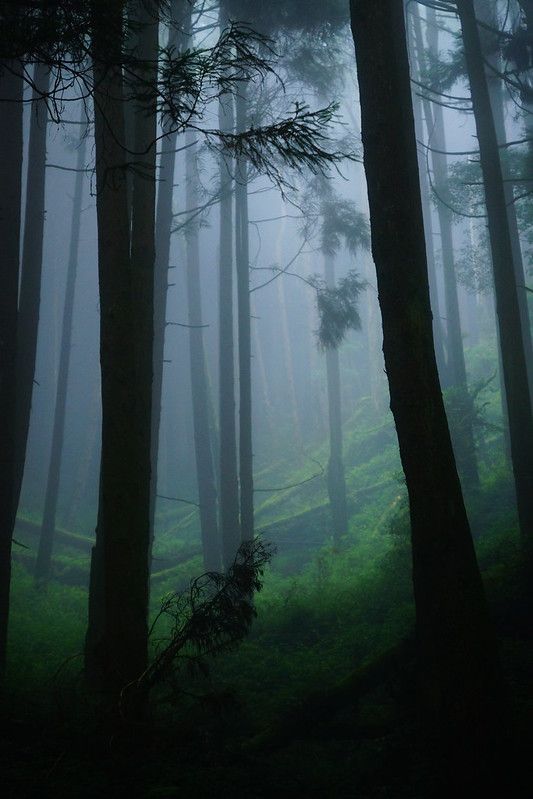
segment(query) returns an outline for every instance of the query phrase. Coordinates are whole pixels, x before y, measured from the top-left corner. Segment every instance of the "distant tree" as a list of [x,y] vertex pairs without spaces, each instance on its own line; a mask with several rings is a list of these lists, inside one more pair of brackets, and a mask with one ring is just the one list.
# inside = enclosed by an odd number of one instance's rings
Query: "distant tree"
[[[236,159],[235,190],[235,242],[237,286],[239,381],[239,473],[241,541],[252,541],[254,537],[253,459],[252,416],[252,355],[250,293],[249,222],[248,209],[248,163],[246,158],[242,156]],[[237,132],[244,133],[249,126],[248,113],[248,88],[246,80],[237,86],[235,102]]]
[[[499,146],[507,141],[505,121],[506,109],[505,104],[506,88],[501,76],[503,66],[500,40],[499,39],[497,6],[476,1],[475,8],[479,24],[480,40],[486,64],[485,71],[491,102],[497,139]],[[526,364],[528,371],[530,398],[533,404],[533,351],[530,314],[528,307],[527,293],[523,287],[525,282],[523,254],[518,223],[515,193],[511,179],[511,171],[502,158],[503,183],[513,255],[513,262],[516,282],[518,287],[518,299],[523,336]],[[526,106],[524,115],[527,121],[531,115]],[[530,158],[526,170],[533,166],[533,162]],[[529,142],[530,153],[533,144]],[[533,10],[531,4],[526,4]],[[533,29],[533,17],[531,23]]]
[[[187,295],[189,332],[189,350],[195,454],[198,489],[199,509],[204,565],[208,571],[221,571],[221,544],[218,532],[217,505],[217,491],[215,474],[214,451],[209,415],[209,404],[210,394],[206,370],[206,362],[203,331],[202,296],[200,276],[199,227],[198,220],[190,220],[185,229]],[[186,166],[186,209],[192,214],[198,206],[198,187],[199,179],[197,163],[198,154],[194,144],[193,134],[189,133],[187,137]]]
[[[233,291],[234,282],[233,215],[232,203],[234,162],[228,154],[221,153],[219,160],[220,188],[219,219],[219,415],[220,447],[219,480],[220,490],[219,507],[223,562],[227,569],[233,561],[241,540],[235,407],[235,368]],[[233,135],[235,126],[233,95],[229,92],[219,98],[219,128],[223,133]],[[228,12],[225,2],[220,2],[219,19],[221,30],[228,24]]]
[[[424,95],[423,104],[431,150],[431,159],[440,237],[444,285],[444,296],[447,336],[447,387],[453,387],[455,393],[460,392],[462,405],[466,408],[470,401],[463,344],[453,238],[453,222],[450,198],[444,119],[442,106],[438,104],[431,105],[428,97]],[[471,413],[466,413],[459,424],[457,419],[450,426],[460,475],[468,486],[479,486],[479,480]],[[420,70],[423,81],[427,71],[427,59],[425,55],[420,19],[416,11],[412,20],[415,30],[415,38]],[[438,53],[439,32],[435,20],[430,16],[428,20],[428,42],[432,55]]]
[[70,362],[75,289],[78,264],[83,192],[85,176],[86,142],[86,133],[82,133],[78,148],[70,230],[70,236],[65,294],[64,298],[60,350],[50,457],[47,474],[45,500],[39,545],[35,567],[35,578],[38,585],[45,585],[50,578],[52,553],[54,541],[64,437],[66,408]]
[[391,400],[409,498],[418,656],[419,694],[424,713],[426,738],[437,745],[448,790],[478,786],[493,765],[501,722],[501,678],[495,644],[454,459],[435,360],[416,148],[402,0],[351,0],[351,15],[361,103],[363,147],[370,208],[372,243],[383,326],[383,346]]
[[343,451],[340,363],[338,349],[348,331],[361,328],[357,304],[363,284],[353,271],[336,283],[335,276],[334,258],[342,243],[354,257],[360,249],[368,249],[370,245],[366,219],[356,208],[354,203],[335,197],[327,185],[321,187],[325,198],[320,206],[321,227],[320,234],[320,247],[324,260],[324,282],[313,280],[317,291],[317,306],[319,318],[318,340],[321,347],[325,350],[328,406],[330,453],[327,472],[327,486],[333,525],[334,540],[337,547],[348,530],[348,519]]
[[[249,257],[248,194],[249,173],[252,167],[258,167],[253,158],[249,160],[239,154],[236,161],[235,200],[235,252],[237,283],[237,313],[239,376],[239,431],[238,488],[240,515],[240,537],[244,541],[253,539],[254,527],[252,414],[251,343]],[[320,53],[320,47],[310,47],[307,40],[302,48],[301,36],[302,30],[314,34],[333,31],[347,24],[347,14],[341,3],[331,0],[325,6],[314,3],[255,3],[251,15],[249,5],[241,0],[224,0],[223,8],[226,15],[251,24],[258,32],[282,43],[283,61],[288,74],[297,73],[300,78],[306,69],[302,63],[307,62],[307,73],[316,65],[316,53]],[[300,438],[298,414],[294,387],[283,282],[278,281],[277,289],[280,300],[281,328],[290,399],[293,411],[295,440]],[[227,508],[233,509],[231,526],[235,527],[235,480],[233,476],[233,458],[230,447],[226,453],[222,439],[223,420],[221,414],[221,481],[227,481],[228,496],[233,497]],[[242,80],[235,93],[236,129],[240,134],[248,128],[248,89],[246,80]],[[291,140],[287,139],[284,155],[297,169],[306,156],[305,151],[291,153]],[[229,381],[234,379],[230,371],[221,365],[221,396],[229,397]],[[221,317],[221,330],[230,325],[229,310],[225,303],[224,322]],[[311,157],[308,161],[310,166],[317,157],[309,150]],[[227,556],[232,563],[234,542]],[[278,180],[282,177],[275,168],[273,175]],[[320,70],[314,70],[315,79],[319,81]],[[221,492],[221,514],[225,501]],[[229,303],[229,283],[225,289]],[[226,364],[229,368],[229,344]],[[229,418],[229,404],[224,417]],[[223,335],[229,342],[229,332]],[[222,529],[223,537],[225,526],[223,522]],[[281,246],[282,227],[279,240]]]
[[[168,108],[163,108],[160,113],[160,121],[164,136],[162,140],[159,160],[157,202],[156,209],[156,248],[154,282],[154,333],[152,427],[151,434],[152,460],[150,522],[152,538],[155,533],[154,528],[157,494],[159,447],[164,371],[164,355],[171,242],[173,223],[173,208],[174,182],[178,135],[178,130],[168,117]],[[186,48],[190,39],[191,17],[193,3],[186,0],[172,0],[168,12],[168,35],[166,45],[167,52],[182,53]]]
[[502,171],[493,113],[488,88],[479,32],[472,0],[457,0],[457,11],[462,29],[464,50],[470,85],[483,176],[496,300],[500,344],[508,413],[511,450],[520,528],[524,541],[530,543],[533,532],[533,421],[523,334],[513,258],[513,249],[506,203]]

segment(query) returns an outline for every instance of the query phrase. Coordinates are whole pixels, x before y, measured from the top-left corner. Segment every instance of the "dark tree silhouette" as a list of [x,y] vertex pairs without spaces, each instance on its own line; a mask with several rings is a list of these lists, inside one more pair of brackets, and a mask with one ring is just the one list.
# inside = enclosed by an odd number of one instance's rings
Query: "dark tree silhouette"
[[402,0],[385,0],[378,4],[369,0],[351,0],[352,30],[355,44],[362,116],[362,133],[371,218],[372,248],[376,268],[383,325],[383,347],[393,412],[409,497],[419,672],[419,691],[426,722],[426,736],[437,743],[445,774],[452,784],[474,787],[490,767],[500,723],[499,708],[501,685],[499,664],[453,454],[435,359],[417,158]]
[[78,149],[71,221],[67,274],[64,302],[58,373],[55,403],[51,450],[48,471],[43,519],[35,568],[35,579],[38,584],[46,584],[51,574],[51,562],[54,539],[64,437],[66,406],[71,353],[74,300],[78,262],[79,240],[80,234],[86,151],[86,137],[83,133]]
[[461,24],[466,62],[470,84],[483,176],[496,299],[497,316],[508,414],[511,451],[520,527],[524,542],[531,543],[533,532],[533,423],[523,333],[513,259],[513,247],[510,233],[500,158],[479,33],[472,0],[457,0],[457,10]]
[[9,606],[15,477],[14,465],[15,451],[17,312],[18,305],[22,162],[22,99],[23,83],[19,74],[21,65],[12,61],[0,61],[0,138],[3,148],[0,164],[0,240],[2,244],[2,262],[0,292],[0,439],[1,443],[0,462],[0,679],[5,671]]

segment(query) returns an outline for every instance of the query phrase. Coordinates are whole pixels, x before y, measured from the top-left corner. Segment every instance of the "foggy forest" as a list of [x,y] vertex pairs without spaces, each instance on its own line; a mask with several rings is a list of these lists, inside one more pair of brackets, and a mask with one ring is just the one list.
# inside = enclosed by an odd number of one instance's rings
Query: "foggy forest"
[[277,797],[384,799],[530,795],[533,716],[533,193],[533,0],[0,0],[0,792],[7,797],[190,799]]

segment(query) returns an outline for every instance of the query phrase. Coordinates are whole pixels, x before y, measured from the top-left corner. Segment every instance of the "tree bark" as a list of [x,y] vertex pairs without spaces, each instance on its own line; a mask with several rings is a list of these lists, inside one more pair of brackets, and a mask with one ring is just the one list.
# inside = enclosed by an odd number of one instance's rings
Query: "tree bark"
[[[339,353],[337,347],[325,350],[328,409],[330,452],[327,469],[327,487],[333,527],[333,536],[335,545],[339,547],[342,537],[348,533],[348,515],[347,508],[345,475],[343,459],[343,447]],[[332,256],[324,255],[324,269],[326,286],[333,289],[335,285],[335,274]]]
[[[217,494],[209,417],[209,388],[207,378],[205,352],[202,325],[202,308],[200,274],[199,231],[198,225],[194,219],[185,228],[187,279],[188,322],[191,327],[189,333],[189,349],[195,453],[199,503],[199,509],[204,568],[208,571],[221,571],[221,553],[217,517]],[[197,153],[191,145],[186,153],[186,209],[192,212],[198,205],[198,186]],[[192,145],[193,141],[192,136],[188,135],[187,144]]]
[[[248,183],[247,174],[248,165],[246,159],[241,156],[236,161],[235,199],[236,231],[236,260],[237,282],[239,372],[239,466],[241,541],[251,541],[254,536],[253,460],[252,419],[251,341],[251,325],[249,263]],[[238,87],[236,95],[236,120],[237,132],[245,132],[247,125],[247,87],[244,81]]]
[[[454,256],[451,203],[448,179],[444,118],[441,105],[437,104],[432,108],[429,100],[425,99],[424,104],[426,123],[432,147],[431,158],[433,168],[435,189],[437,194],[437,211],[439,224],[444,282],[445,303],[447,324],[448,366],[449,386],[455,388],[455,399],[458,406],[455,423],[450,426],[459,472],[466,485],[474,488],[479,486],[479,482],[473,426],[473,404],[469,395],[460,316],[459,299]],[[439,53],[437,20],[433,20],[434,24],[428,26],[428,45],[433,54]],[[424,51],[420,21],[415,15],[414,20],[419,55]],[[432,21],[431,15],[432,9],[428,9],[428,24]]]
[[14,463],[15,455],[17,330],[17,317],[20,259],[21,191],[23,147],[22,114],[23,84],[20,74],[20,64],[11,62],[0,62],[0,139],[2,143],[2,156],[0,164],[0,239],[2,243],[0,279],[0,516],[0,680],[3,680],[6,664],[7,634],[8,628],[15,477]]
[[83,134],[78,151],[71,221],[68,266],[64,302],[62,329],[51,450],[49,463],[42,525],[38,551],[35,567],[35,579],[38,584],[46,584],[50,576],[51,568],[51,561],[54,539],[63,447],[72,336],[72,327],[80,232],[84,175],[83,168],[85,163],[86,139]]
[[[426,254],[428,265],[428,274],[433,322],[433,330],[435,345],[435,350],[441,385],[445,388],[450,384],[450,379],[446,355],[445,336],[443,328],[437,278],[437,269],[433,236],[433,224],[430,193],[428,183],[426,166],[423,152],[419,148],[418,153],[418,165],[421,178],[421,192],[426,244]],[[419,7],[416,7],[413,14],[414,34],[409,40],[415,49],[417,70],[419,79],[423,67],[421,42],[419,30],[420,26],[416,16],[419,12]],[[413,93],[413,104],[415,127],[418,138],[423,139],[423,128],[422,101],[415,85]],[[426,106],[426,128],[428,136],[432,133]]]
[[[152,468],[150,507],[150,523],[152,538],[154,534],[155,513],[157,498],[158,459],[164,372],[164,352],[167,310],[168,281],[173,218],[173,193],[178,131],[166,130],[163,122],[163,129],[167,135],[163,137],[159,165],[156,216],[156,248],[154,282],[154,332],[152,418],[152,452],[151,456]],[[177,48],[185,47],[189,36],[190,17],[192,6],[182,0],[173,0],[170,9],[171,26],[167,46]]]
[[35,66],[29,138],[26,198],[17,330],[17,399],[15,481],[13,505],[13,527],[15,522],[23,480],[26,451],[30,422],[36,360],[39,322],[45,214],[45,193],[46,147],[48,110],[42,95],[48,90],[50,75],[49,67],[39,63]]
[[[279,339],[282,350],[286,384],[285,383],[284,402],[286,406],[282,412],[288,413],[292,428],[292,435],[294,446],[300,450],[302,446],[302,430],[297,399],[294,368],[291,344],[289,321],[287,309],[284,275],[279,275],[275,281],[277,292],[279,320],[276,326],[277,335]],[[283,260],[284,252],[283,247],[286,228],[286,207],[282,198],[280,213],[283,218],[278,230],[276,245],[276,256],[279,269],[283,269]]]
[[499,711],[501,680],[498,658],[452,450],[435,359],[416,146],[402,0],[351,0],[351,22],[355,45],[362,115],[362,134],[372,230],[372,250],[376,268],[383,327],[383,348],[393,411],[409,498],[419,676],[419,694],[425,720],[425,737],[435,742],[445,778],[453,785],[473,787],[490,766],[500,723]]
[[[233,301],[233,215],[232,211],[233,179],[232,175],[234,164],[230,159],[221,154],[219,165],[220,179],[219,284],[219,404],[220,460],[219,468],[220,492],[219,514],[224,568],[229,568],[233,562],[241,540],[239,512],[239,493],[237,465],[235,402],[234,324]],[[221,96],[219,104],[219,128],[224,132],[233,132],[234,126],[233,95],[229,93]],[[224,27],[227,22],[227,15],[223,2],[220,8],[220,27]]]
[[[142,675],[147,663],[148,559],[150,538],[149,525],[151,367],[152,352],[154,184],[155,144],[151,89],[148,110],[137,109],[136,157],[142,161],[149,179],[136,177],[147,184],[133,199],[133,239],[131,256],[126,166],[131,156],[125,152],[124,91],[121,61],[123,1],[106,1],[92,0],[92,44],[94,87],[99,283],[100,287],[100,352],[102,383],[102,444],[100,500],[96,542],[91,567],[91,591],[85,667],[90,681],[116,704],[124,688]],[[145,20],[148,9],[144,5],[138,10],[142,27],[138,49],[153,65],[147,66],[146,79],[150,88],[155,72],[153,53],[158,29],[153,19]],[[144,704],[135,698],[123,709],[137,716]]]
[[524,543],[530,545],[533,539],[533,422],[523,335],[513,260],[513,253],[499,152],[478,29],[472,0],[457,0],[457,9],[461,25],[479,146],[485,193],[494,280],[503,372],[506,391],[512,459],[520,528]]
[[[513,261],[523,336],[530,397],[533,402],[533,349],[530,318],[526,291],[524,287],[526,283],[513,187],[509,174],[504,174],[503,184],[513,256]],[[485,71],[493,115],[497,140],[500,145],[507,141],[505,121],[504,85],[500,77],[487,67]],[[490,30],[479,27],[481,44],[485,60],[499,71],[503,70],[496,35]],[[475,8],[478,19],[490,28],[497,29],[496,8],[476,1]]]

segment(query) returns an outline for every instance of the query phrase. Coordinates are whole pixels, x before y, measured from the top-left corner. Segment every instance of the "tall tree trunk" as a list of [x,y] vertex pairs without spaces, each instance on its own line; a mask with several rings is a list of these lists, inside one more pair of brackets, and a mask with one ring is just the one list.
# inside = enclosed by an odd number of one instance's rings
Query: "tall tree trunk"
[[[342,538],[348,531],[348,517],[346,497],[346,487],[343,454],[340,371],[339,364],[339,353],[337,348],[326,349],[326,370],[330,452],[327,470],[327,487],[333,526],[334,545],[339,546]],[[335,288],[335,270],[332,256],[324,255],[324,269],[326,285],[330,288]]]
[[15,481],[13,507],[13,525],[15,520],[21,492],[30,420],[36,360],[40,307],[45,207],[46,143],[48,110],[42,95],[47,92],[50,78],[49,68],[42,64],[35,65],[29,138],[26,198],[17,330],[17,410],[16,433]]
[[[219,508],[223,558],[223,564],[227,568],[232,564],[241,541],[239,511],[239,488],[238,484],[235,405],[234,323],[233,302],[233,220],[232,205],[233,183],[233,161],[221,154],[219,166],[220,176],[219,287],[219,373],[220,491]],[[229,93],[221,96],[219,104],[219,128],[225,132],[234,132],[233,95]],[[220,27],[224,27],[228,21],[223,2],[220,8]]]
[[[481,3],[476,0],[475,9],[478,19],[487,26],[479,29],[481,43],[485,60],[496,69],[496,73],[487,66],[485,70],[498,144],[504,144],[507,140],[505,121],[504,86],[498,73],[502,70],[501,58],[497,38],[493,31],[498,25],[495,7],[491,4]],[[513,187],[509,174],[504,174],[504,190],[512,249],[518,300],[523,336],[526,365],[528,373],[530,398],[533,402],[533,348],[531,332],[531,324],[528,306],[524,268]]]
[[[131,257],[128,201],[125,164],[131,157],[125,152],[124,91],[121,62],[123,4],[120,0],[104,1],[92,0],[92,43],[94,86],[99,279],[100,289],[100,352],[102,383],[102,447],[100,501],[96,543],[91,566],[91,592],[86,652],[86,671],[94,685],[116,702],[124,688],[142,674],[147,664],[148,559],[149,543],[150,430],[152,334],[153,254],[155,143],[151,85],[155,75],[154,49],[157,42],[157,27],[146,5],[139,6],[139,53],[148,59],[146,70],[149,109],[136,109],[136,155],[144,174],[136,180],[147,185],[133,188],[133,243]],[[133,700],[125,706],[128,713],[140,713],[144,703]],[[100,588],[102,597],[93,596]]]
[[17,314],[19,279],[22,161],[23,156],[22,105],[23,83],[18,74],[21,70],[20,64],[11,62],[0,62],[0,139],[2,143],[2,157],[0,161],[0,220],[1,261],[0,278],[0,510],[0,681],[4,675],[6,664],[7,632],[8,628],[15,477],[14,462],[15,456],[17,330]]
[[[209,390],[206,371],[206,364],[202,322],[202,310],[200,272],[199,227],[197,221],[193,219],[185,229],[187,276],[188,321],[191,327],[189,333],[189,349],[194,437],[199,504],[199,510],[204,566],[207,571],[221,571],[221,553],[217,517],[217,494],[209,417]],[[193,140],[191,134],[186,138],[189,145],[186,156],[186,209],[192,212],[198,205],[198,187],[197,152],[192,146]]]
[[274,419],[275,415],[268,382],[264,359],[262,338],[259,327],[254,301],[251,299],[251,317],[254,318],[253,331],[253,346],[254,356],[257,366],[257,373],[260,387],[259,394],[261,399],[260,408],[256,413],[261,420],[263,427],[265,436],[271,441],[275,431]]
[[[178,131],[166,130],[163,122],[163,128],[166,134],[163,138],[159,163],[156,220],[156,251],[154,281],[154,334],[152,416],[152,453],[151,457],[152,467],[150,509],[150,525],[153,538],[157,495],[158,462],[164,371],[164,353],[167,307],[169,263],[173,220],[173,191]],[[190,17],[193,7],[184,0],[173,0],[170,9],[170,27],[167,46],[171,48],[184,48],[189,38]]]
[[435,358],[416,147],[402,0],[351,0],[352,30],[355,44],[362,115],[362,132],[371,221],[373,255],[376,268],[383,327],[383,349],[401,457],[409,495],[420,697],[426,720],[426,736],[435,740],[445,770],[444,775],[453,785],[472,788],[491,765],[494,744],[499,730],[500,668],[452,450]]
[[[421,193],[428,268],[428,274],[433,322],[433,330],[435,345],[435,350],[441,385],[445,388],[450,385],[450,378],[445,348],[444,334],[438,289],[435,249],[433,238],[433,224],[430,193],[428,183],[425,159],[422,150],[418,148],[418,166],[421,179]],[[417,6],[413,11],[414,34],[409,40],[416,54],[417,76],[419,80],[424,66],[423,61],[420,33],[420,24],[418,19],[419,7]],[[415,127],[418,139],[423,139],[423,128],[422,103],[418,89],[414,85],[413,98],[413,104]],[[426,105],[426,129],[431,136],[431,123],[427,115],[428,105]]]
[[[294,445],[300,450],[302,445],[302,432],[297,400],[290,335],[289,322],[287,310],[284,276],[279,274],[276,280],[279,320],[277,324],[278,335],[281,343],[286,381],[286,399],[293,428],[292,433]],[[276,257],[279,269],[283,269],[283,262],[284,252],[283,247],[286,228],[286,206],[282,198],[280,213],[283,217],[278,233],[276,244]]]
[[54,540],[64,436],[66,404],[68,386],[72,333],[72,327],[79,244],[84,176],[83,168],[85,163],[86,139],[83,134],[79,147],[76,167],[78,171],[75,180],[67,274],[64,303],[59,366],[56,393],[51,450],[48,470],[44,510],[38,552],[35,567],[35,578],[38,583],[45,584],[50,577],[52,552]]
[[[455,389],[455,399],[458,406],[455,420],[451,427],[452,438],[460,474],[466,485],[473,487],[479,486],[479,476],[477,466],[473,425],[473,404],[469,394],[463,344],[454,253],[451,204],[449,187],[444,118],[441,105],[435,104],[433,110],[428,99],[424,99],[424,104],[427,128],[432,147],[431,155],[437,199],[437,211],[439,223],[444,281],[444,286],[447,328],[449,385]],[[428,45],[433,54],[439,54],[438,31],[435,19],[431,17],[432,9],[428,9]],[[421,59],[424,50],[420,20],[415,14],[414,20],[417,48]]]
[[457,9],[463,33],[463,40],[480,152],[480,157],[484,183],[495,290],[502,362],[507,401],[511,450],[520,528],[524,541],[531,545],[533,538],[533,423],[523,336],[513,258],[513,254],[498,146],[479,35],[472,0],[457,0]]
[[[251,327],[249,261],[248,185],[247,171],[248,167],[246,158],[240,156],[236,162],[235,199],[236,233],[236,255],[238,323],[239,381],[239,463],[241,536],[243,541],[251,541],[254,536],[253,464],[251,355]],[[244,80],[239,86],[236,95],[236,120],[237,132],[245,132],[247,125],[247,86]]]

